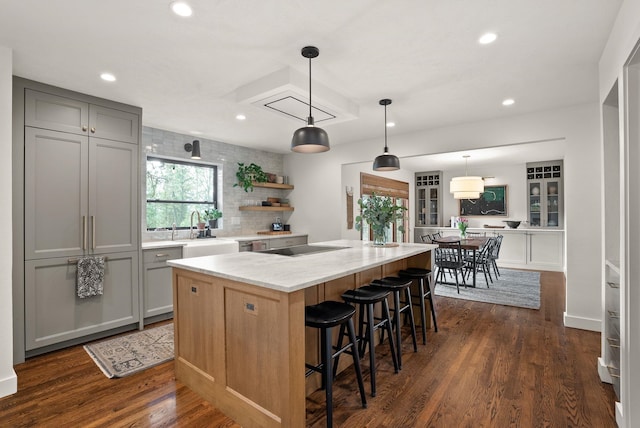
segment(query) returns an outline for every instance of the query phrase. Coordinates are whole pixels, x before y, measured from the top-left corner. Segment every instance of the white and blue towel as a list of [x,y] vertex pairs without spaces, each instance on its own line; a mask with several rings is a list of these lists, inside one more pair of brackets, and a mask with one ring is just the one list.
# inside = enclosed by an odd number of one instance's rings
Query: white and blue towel
[[78,260],[77,267],[77,296],[80,298],[85,298],[103,294],[103,283],[105,268],[105,258],[100,256],[93,257],[83,257]]

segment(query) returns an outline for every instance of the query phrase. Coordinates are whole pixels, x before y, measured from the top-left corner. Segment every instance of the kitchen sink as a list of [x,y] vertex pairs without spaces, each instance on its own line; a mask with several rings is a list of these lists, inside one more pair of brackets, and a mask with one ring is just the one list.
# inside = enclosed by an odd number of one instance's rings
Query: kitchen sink
[[187,243],[183,248],[183,258],[197,257],[220,254],[234,253],[239,251],[239,246],[237,241],[233,240],[228,240],[218,238],[214,239],[196,239],[183,241],[179,241]]
[[259,253],[280,255],[293,257],[323,252],[333,251],[347,248],[351,247],[331,246],[309,245],[300,245],[296,246],[273,249],[269,250],[259,251]]

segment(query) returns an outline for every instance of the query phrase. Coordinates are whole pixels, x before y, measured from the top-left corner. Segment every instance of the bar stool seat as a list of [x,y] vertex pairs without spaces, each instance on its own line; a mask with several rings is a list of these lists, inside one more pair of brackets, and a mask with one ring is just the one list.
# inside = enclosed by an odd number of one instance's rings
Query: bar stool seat
[[[319,372],[322,376],[322,385],[325,390],[327,415],[327,427],[331,428],[333,424],[333,379],[334,375],[333,360],[344,352],[350,353],[353,358],[363,409],[367,406],[359,360],[358,346],[353,323],[354,307],[346,303],[334,301],[325,301],[318,304],[305,306],[305,326],[320,329],[321,361],[319,365],[305,364],[307,377],[314,372]],[[341,342],[335,349],[332,345],[332,328],[340,325],[340,336],[344,336],[344,329],[348,331],[349,341],[343,348]]]
[[426,314],[425,299],[428,299],[430,304],[431,314],[434,325],[434,331],[438,332],[435,308],[434,306],[432,289],[433,279],[432,271],[428,269],[411,267],[399,272],[399,276],[402,278],[408,278],[417,280],[418,284],[418,294],[416,295],[412,294],[412,305],[420,307],[421,315],[421,323],[423,339],[423,344],[426,344]]
[[[379,328],[386,328],[389,336],[389,344],[394,366],[395,373],[398,373],[399,369],[392,332],[392,323],[387,298],[390,293],[390,291],[368,285],[354,290],[349,290],[342,294],[342,297],[345,302],[359,305],[359,318],[357,339],[359,340],[359,354],[362,359],[366,350],[367,344],[369,347],[369,359],[371,386],[371,396],[376,397],[375,362],[374,333]],[[378,303],[382,303],[382,318],[376,318],[374,315],[374,306]],[[338,342],[339,347],[343,339],[341,335]],[[338,358],[336,358],[335,371],[338,364]],[[363,330],[366,323],[366,331]]]
[[[408,312],[411,331],[414,348],[414,352],[417,352],[417,341],[415,325],[411,300],[410,287],[412,283],[411,279],[396,277],[385,277],[381,279],[376,279],[371,282],[371,285],[391,292],[393,296],[394,306],[391,310],[394,311],[394,326],[396,334],[396,350],[399,368],[402,369],[402,356],[401,351],[402,345],[400,315],[404,312]],[[401,295],[404,291],[406,301],[401,303]]]

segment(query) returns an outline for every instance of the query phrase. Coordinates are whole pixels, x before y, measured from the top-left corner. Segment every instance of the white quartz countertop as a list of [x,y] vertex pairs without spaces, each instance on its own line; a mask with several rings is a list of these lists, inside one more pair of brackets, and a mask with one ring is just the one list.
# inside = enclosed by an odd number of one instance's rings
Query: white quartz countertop
[[307,236],[307,233],[290,233],[292,234],[270,235],[261,234],[224,237],[197,239],[164,240],[148,241],[142,243],[142,249],[154,249],[192,245],[211,245],[215,245],[215,241],[225,242],[230,240],[239,242],[244,241],[264,240],[268,239]]
[[285,292],[292,292],[335,279],[360,271],[430,251],[437,246],[426,244],[401,244],[396,247],[374,247],[371,243],[357,240],[337,240],[310,244],[310,245],[346,247],[338,250],[316,253],[292,257],[258,252],[243,252],[168,261],[167,265],[192,271],[251,284]]
[[[507,226],[503,228],[500,228],[469,227],[466,231],[477,232],[500,232],[498,233],[507,232],[564,232],[564,229],[558,228],[527,227],[520,226],[520,227],[514,229]],[[419,230],[422,229],[430,229],[437,230],[452,231],[459,232],[457,228],[445,227],[438,227],[434,226],[430,227],[423,226],[415,228]]]

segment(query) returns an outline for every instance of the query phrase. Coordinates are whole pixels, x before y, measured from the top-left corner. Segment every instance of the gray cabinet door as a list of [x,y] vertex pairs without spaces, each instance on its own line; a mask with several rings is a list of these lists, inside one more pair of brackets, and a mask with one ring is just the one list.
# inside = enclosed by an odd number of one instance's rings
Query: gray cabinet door
[[31,259],[68,256],[81,254],[87,247],[88,207],[88,183],[87,179],[88,169],[88,138],[84,136],[35,128],[25,127],[25,259]]
[[173,248],[167,248],[143,250],[144,268],[144,285],[143,289],[144,303],[144,318],[146,318],[169,313],[173,311],[172,268],[166,264],[166,260],[177,259],[182,258],[182,247],[175,247]]
[[90,239],[88,245],[90,251],[95,254],[112,252],[131,251],[138,249],[138,206],[137,202],[138,194],[138,146],[130,144],[96,138],[89,138],[89,233]]
[[135,114],[111,108],[91,104],[89,108],[89,113],[90,135],[101,138],[137,144],[139,135],[139,116]]
[[105,273],[103,285],[104,291],[103,295],[90,297],[82,299],[77,297],[76,288],[77,265],[73,259],[61,258],[26,261],[25,266],[25,330],[26,350],[32,350],[103,331],[139,322],[138,277],[138,252],[106,254]]
[[68,98],[28,89],[25,89],[25,126],[35,127],[77,134],[88,135],[89,121],[89,104],[87,103]]

